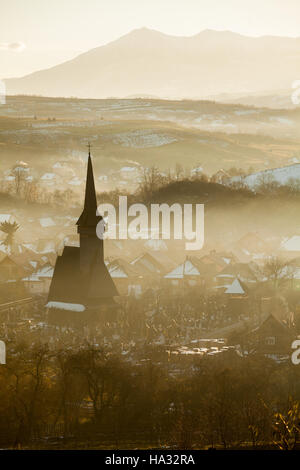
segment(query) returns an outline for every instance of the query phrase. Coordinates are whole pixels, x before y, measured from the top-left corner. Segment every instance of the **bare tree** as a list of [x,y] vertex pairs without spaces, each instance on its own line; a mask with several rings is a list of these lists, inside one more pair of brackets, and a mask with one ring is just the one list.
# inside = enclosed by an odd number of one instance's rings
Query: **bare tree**
[[265,193],[270,193],[275,192],[277,189],[278,191],[279,183],[274,179],[273,175],[266,172],[262,172],[258,179],[257,190],[258,192]]
[[263,272],[268,281],[272,282],[274,289],[278,288],[281,285],[286,283],[287,281],[292,279],[294,270],[293,266],[286,261],[283,260],[278,257],[274,256],[264,263]]
[[181,164],[177,163],[176,162],[175,173],[176,180],[181,180],[183,178],[184,174],[184,170]]
[[141,195],[143,200],[145,201],[149,200],[155,191],[162,185],[164,180],[157,167],[153,166],[149,168],[143,168],[141,175],[141,181],[139,187],[139,191]]
[[26,181],[23,188],[24,199],[28,202],[39,202],[40,196],[40,189],[38,183],[35,181]]
[[11,253],[14,240],[14,236],[16,232],[19,228],[19,225],[15,222],[2,222],[0,225],[0,230],[7,235],[6,236],[5,240],[0,244],[3,244],[9,251]]
[[24,186],[26,182],[26,172],[24,167],[17,164],[12,170],[12,175],[14,176],[15,190],[15,191],[18,196],[20,196],[24,188]]
[[273,441],[277,448],[281,450],[294,450],[296,447],[300,431],[300,417],[299,402],[291,402],[287,413],[276,413],[274,417],[275,418],[275,422],[273,426],[274,433],[273,434]]
[[44,389],[46,391],[47,376],[48,346],[37,346],[34,350],[22,351],[22,355],[10,366],[10,372],[12,377],[10,389],[12,404],[15,415],[16,423],[18,423],[17,432],[15,440],[15,445],[30,440],[43,411],[47,410],[43,404],[45,399]]

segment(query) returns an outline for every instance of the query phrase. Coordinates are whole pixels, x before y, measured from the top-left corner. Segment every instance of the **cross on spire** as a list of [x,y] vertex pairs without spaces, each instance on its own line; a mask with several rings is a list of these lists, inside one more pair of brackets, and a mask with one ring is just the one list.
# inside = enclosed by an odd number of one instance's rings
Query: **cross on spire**
[[90,142],[89,141],[87,145],[88,149],[89,155],[90,157],[91,146]]

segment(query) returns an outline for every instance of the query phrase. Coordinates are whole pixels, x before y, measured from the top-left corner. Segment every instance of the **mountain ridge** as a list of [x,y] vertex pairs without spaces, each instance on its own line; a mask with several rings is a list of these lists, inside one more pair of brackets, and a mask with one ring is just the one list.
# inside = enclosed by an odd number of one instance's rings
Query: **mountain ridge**
[[105,45],[96,47],[80,54],[72,59],[49,68],[37,71],[19,78],[12,78],[5,80],[8,94],[40,94],[44,96],[73,96],[87,98],[105,98],[113,96],[122,98],[132,94],[146,94],[166,98],[184,98],[195,97],[204,98],[209,95],[221,93],[250,93],[265,90],[287,89],[300,75],[300,37],[295,38],[270,36],[252,37],[229,31],[204,30],[192,36],[173,36],[146,28],[136,29]]

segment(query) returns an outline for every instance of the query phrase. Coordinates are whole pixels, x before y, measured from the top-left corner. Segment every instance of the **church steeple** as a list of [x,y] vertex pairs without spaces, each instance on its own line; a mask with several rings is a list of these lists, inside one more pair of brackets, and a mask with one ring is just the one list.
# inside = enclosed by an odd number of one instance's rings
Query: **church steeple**
[[78,305],[90,311],[88,316],[79,320],[79,323],[99,320],[100,309],[109,308],[113,301],[113,297],[119,295],[109,273],[104,260],[103,237],[98,237],[97,230],[97,225],[103,218],[97,214],[97,203],[92,164],[89,146],[84,207],[82,213],[77,222],[77,230],[79,234],[80,242],[79,247],[71,246],[65,246],[62,255],[57,257],[53,276],[50,288],[47,307],[54,310],[53,317],[55,322],[66,316],[66,310],[71,310],[71,315],[65,317],[68,324],[72,323],[76,324],[73,308],[78,309]]
[[82,213],[77,222],[78,230],[79,234],[81,228],[95,227],[102,218],[101,216],[96,214],[97,210],[97,203],[95,187],[93,171],[90,150],[90,144],[89,149],[87,171],[84,207]]
[[90,145],[89,148],[86,183],[84,208],[77,222],[77,231],[80,236],[80,268],[83,273],[88,273],[95,260],[99,257],[99,259],[103,260],[103,239],[98,238],[96,230],[98,223],[102,220],[102,216],[97,215],[97,203],[92,164],[90,150]]

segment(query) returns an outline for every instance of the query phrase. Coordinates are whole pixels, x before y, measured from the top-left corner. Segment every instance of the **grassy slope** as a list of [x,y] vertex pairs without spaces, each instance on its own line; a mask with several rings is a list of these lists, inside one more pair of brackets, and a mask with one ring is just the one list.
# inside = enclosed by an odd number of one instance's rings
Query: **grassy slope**
[[[300,142],[290,141],[286,139],[277,139],[266,136],[239,134],[212,133],[193,128],[187,128],[170,122],[115,120],[106,124],[102,122],[87,126],[85,122],[72,121],[77,125],[68,127],[65,120],[63,128],[58,120],[51,128],[32,129],[31,125],[42,124],[47,124],[47,121],[1,117],[0,122],[0,156],[2,165],[9,167],[17,160],[24,160],[35,166],[42,166],[44,170],[49,170],[49,166],[59,159],[70,157],[72,150],[83,155],[86,151],[86,144],[89,139],[92,143],[96,171],[106,171],[110,169],[116,169],[123,165],[133,161],[145,166],[156,165],[162,169],[174,167],[177,162],[188,168],[201,165],[209,175],[221,168],[239,167],[246,170],[251,166],[256,170],[275,167],[290,164],[293,157],[300,155]],[[115,141],[115,134],[137,132],[144,131],[173,138],[177,141],[166,145],[145,148],[127,147]]]

